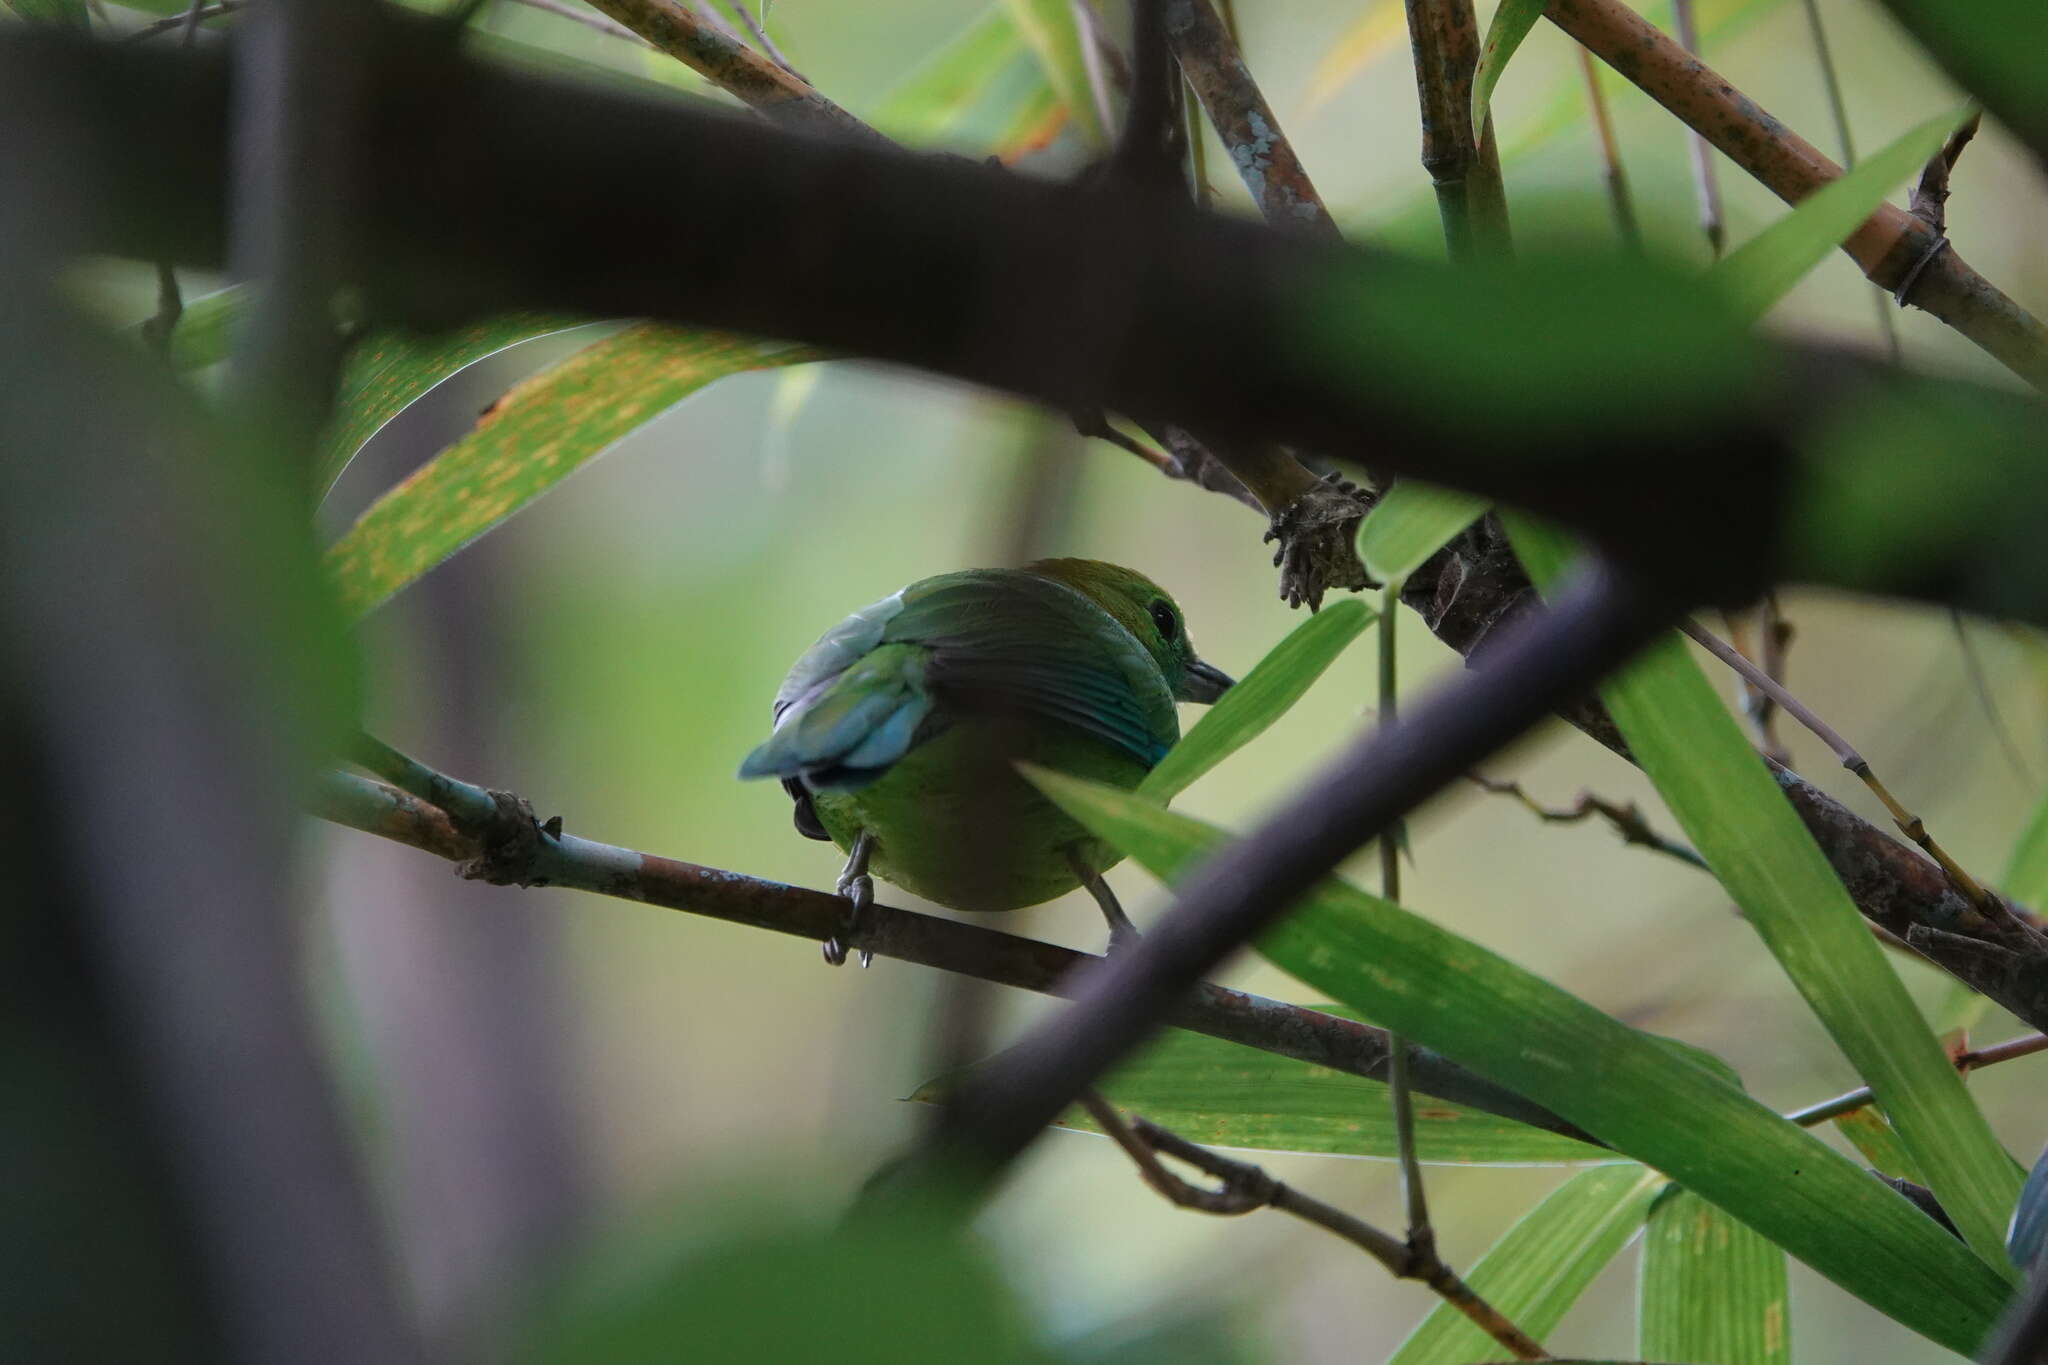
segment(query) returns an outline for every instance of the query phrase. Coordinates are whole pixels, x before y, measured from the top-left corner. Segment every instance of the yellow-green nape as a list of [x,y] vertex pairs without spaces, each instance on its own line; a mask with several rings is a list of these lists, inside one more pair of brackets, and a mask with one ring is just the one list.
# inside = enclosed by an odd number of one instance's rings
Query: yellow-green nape
[[1178,701],[1213,702],[1231,682],[1227,676],[1197,658],[1180,608],[1169,593],[1144,574],[1120,565],[1092,559],[1061,558],[1041,560],[1026,566],[1026,572],[1064,584],[1088,597],[1134,636],[1156,662]]

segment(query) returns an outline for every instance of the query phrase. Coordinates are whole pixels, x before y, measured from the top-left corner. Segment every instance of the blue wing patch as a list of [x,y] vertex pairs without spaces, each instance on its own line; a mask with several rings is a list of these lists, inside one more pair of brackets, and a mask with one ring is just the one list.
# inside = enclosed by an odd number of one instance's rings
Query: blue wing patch
[[979,570],[928,578],[853,615],[822,637],[793,667],[775,698],[776,733],[748,756],[740,770],[741,778],[780,777],[814,791],[853,790],[872,781],[957,711],[990,710],[1025,712],[1072,726],[1122,750],[1149,767],[1178,739],[1177,713],[1165,679],[1142,645],[1109,614],[1067,585],[1019,571]]

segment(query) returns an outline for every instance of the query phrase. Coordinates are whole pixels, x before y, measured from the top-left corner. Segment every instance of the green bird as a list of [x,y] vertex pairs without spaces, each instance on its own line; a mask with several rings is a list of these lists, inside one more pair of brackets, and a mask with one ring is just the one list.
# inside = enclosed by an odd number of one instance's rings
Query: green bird
[[[1034,905],[1087,885],[1106,913],[1115,943],[1132,931],[1100,874],[1121,859],[1021,778],[1020,761],[1132,789],[1180,737],[1176,701],[1213,703],[1233,681],[1197,657],[1173,597],[1137,571],[1094,560],[1052,558],[1018,569],[969,570],[922,579],[849,617],[821,637],[795,664],[776,693],[773,735],[749,754],[738,771],[742,779],[779,778],[795,802],[795,828],[810,838],[832,841],[849,856],[838,890],[853,902],[852,927],[872,900],[871,872],[930,901],[965,911],[1002,911]],[[824,949],[835,965],[845,954],[836,939]]]

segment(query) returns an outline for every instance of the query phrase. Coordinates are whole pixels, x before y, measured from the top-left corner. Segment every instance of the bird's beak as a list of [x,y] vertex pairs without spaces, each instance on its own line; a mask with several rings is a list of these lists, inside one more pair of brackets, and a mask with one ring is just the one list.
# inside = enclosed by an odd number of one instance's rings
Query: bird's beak
[[1206,704],[1216,702],[1235,683],[1231,677],[1208,663],[1196,660],[1186,668],[1177,696],[1180,701]]

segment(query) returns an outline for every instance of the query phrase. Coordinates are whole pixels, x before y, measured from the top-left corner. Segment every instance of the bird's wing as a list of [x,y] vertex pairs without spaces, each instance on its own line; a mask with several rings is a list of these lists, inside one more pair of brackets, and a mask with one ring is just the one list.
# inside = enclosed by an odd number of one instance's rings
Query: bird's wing
[[928,682],[944,696],[1057,720],[1104,740],[1149,766],[1157,762],[1178,737],[1178,721],[1171,693],[1154,660],[1123,626],[1077,591],[1059,583],[1016,571],[970,571],[925,581],[905,592],[903,610],[885,624],[885,639],[917,642],[931,650]]
[[800,780],[811,790],[851,790],[872,781],[912,747],[934,704],[926,679],[930,651],[913,644],[881,644],[860,655],[836,674],[812,682],[788,699],[778,698],[778,720],[774,734],[747,757],[740,770],[741,778],[775,777]]
[[944,721],[940,708],[995,709],[1050,719],[1094,735],[1150,767],[1179,736],[1171,693],[1152,658],[1126,629],[1074,589],[1017,571],[968,571],[925,580],[856,614],[828,633],[793,667],[776,698],[776,733],[746,758],[739,776],[795,779],[811,790],[852,790],[873,780]]

